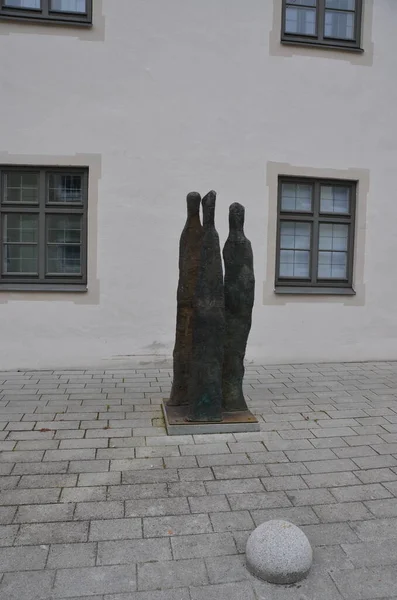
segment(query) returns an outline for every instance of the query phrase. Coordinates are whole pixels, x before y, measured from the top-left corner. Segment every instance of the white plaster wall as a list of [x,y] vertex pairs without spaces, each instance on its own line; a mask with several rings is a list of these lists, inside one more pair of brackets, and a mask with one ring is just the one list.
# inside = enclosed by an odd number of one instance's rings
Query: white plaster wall
[[[10,162],[43,162],[43,157],[71,156],[71,164],[85,164],[84,155],[100,155],[101,163],[97,202],[97,222],[90,225],[90,291],[87,296],[0,293],[0,369],[10,368],[90,365],[127,356],[170,355],[173,347],[178,238],[185,219],[185,195],[190,190],[218,192],[217,225],[222,244],[227,237],[227,213],[230,202],[239,201],[246,205],[246,231],[253,244],[257,285],[252,333],[249,340],[248,357],[269,362],[384,359],[397,359],[397,236],[396,163],[397,151],[397,61],[395,52],[396,0],[374,0],[366,0],[367,34],[365,56],[314,50],[290,52],[283,56],[273,45],[280,0],[94,0],[95,24],[92,33],[61,28],[4,23],[0,24],[0,153],[9,153]],[[363,271],[363,289],[358,302],[342,298],[266,299],[268,214],[269,206],[268,163],[285,163],[303,169],[363,170],[369,174],[369,194],[360,208],[366,243],[360,248]]]

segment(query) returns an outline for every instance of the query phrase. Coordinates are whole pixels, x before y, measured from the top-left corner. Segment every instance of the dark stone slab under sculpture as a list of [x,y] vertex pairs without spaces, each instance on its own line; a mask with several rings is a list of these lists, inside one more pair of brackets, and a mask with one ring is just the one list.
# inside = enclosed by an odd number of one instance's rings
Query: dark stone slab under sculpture
[[171,393],[168,404],[176,406],[188,404],[188,386],[191,373],[193,322],[194,304],[200,261],[203,231],[199,215],[201,199],[200,193],[192,192],[187,195],[187,219],[180,238],[179,249],[179,277],[177,293],[177,314],[175,343],[173,355],[173,381]]
[[255,288],[252,247],[244,232],[245,209],[240,203],[233,203],[229,209],[229,235],[223,250],[223,255],[225,270],[224,288],[225,292],[225,311],[226,327],[222,383],[223,407],[225,411],[239,411],[248,410],[243,394],[244,360],[248,337],[251,327]]
[[176,334],[174,352],[174,377],[170,399],[162,404],[168,434],[259,431],[259,423],[248,409],[243,395],[244,359],[247,341],[251,325],[251,318],[254,299],[254,280],[252,248],[244,233],[244,207],[237,203],[231,205],[229,211],[229,236],[224,247],[225,280],[223,276],[222,261],[218,234],[215,227],[215,215],[216,193],[212,190],[202,199],[203,227],[199,218],[200,196],[196,191],[187,195],[188,217],[180,239]]

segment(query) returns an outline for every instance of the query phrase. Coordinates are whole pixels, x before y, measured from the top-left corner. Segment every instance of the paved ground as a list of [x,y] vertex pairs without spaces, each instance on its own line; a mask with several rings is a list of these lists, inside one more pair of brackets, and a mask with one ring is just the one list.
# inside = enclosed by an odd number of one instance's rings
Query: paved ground
[[[397,363],[285,366],[251,366],[247,369],[246,393],[262,427],[260,433],[166,437],[159,409],[160,399],[170,391],[170,365],[142,369],[0,373],[0,596],[1,600],[43,600],[65,598],[100,600],[359,600],[397,599]],[[255,526],[274,516],[284,518],[302,526],[315,548],[315,568],[302,585],[287,588],[263,584],[247,574],[243,563],[246,538]]]

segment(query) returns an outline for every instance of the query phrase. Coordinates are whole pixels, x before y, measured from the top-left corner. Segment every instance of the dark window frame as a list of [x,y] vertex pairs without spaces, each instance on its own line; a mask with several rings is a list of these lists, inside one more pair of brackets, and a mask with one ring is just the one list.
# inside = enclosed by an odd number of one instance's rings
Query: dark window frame
[[51,9],[51,0],[41,0],[41,9],[33,9],[5,6],[6,0],[0,0],[0,20],[13,20],[32,21],[40,23],[47,23],[82,26],[92,26],[92,16],[93,0],[86,0],[86,13],[65,12],[57,11]]
[[[316,12],[316,33],[313,35],[306,34],[287,33],[285,30],[287,5],[293,4],[293,0],[282,0],[282,21],[281,42],[288,44],[312,46],[318,46],[331,49],[349,50],[359,52],[363,52],[361,44],[362,21],[364,0],[355,0],[355,35],[353,40],[334,38],[329,38],[324,36],[325,17],[325,0],[317,0],[317,4],[315,8]],[[346,11],[338,10],[343,13],[352,11]],[[334,13],[339,11],[334,9]]]
[[[277,217],[275,290],[275,292],[287,294],[293,293],[314,294],[337,294],[348,295],[355,294],[353,287],[355,230],[356,223],[357,181],[328,178],[298,177],[281,175],[278,180]],[[310,278],[292,278],[279,276],[281,243],[281,223],[284,221],[311,223],[310,258]],[[318,257],[319,227],[320,223],[339,224],[348,224],[349,232],[347,256],[347,279],[322,279],[317,276]],[[282,210],[281,206],[282,196],[282,183],[303,184],[309,184],[313,186],[312,203],[312,208],[311,212]],[[323,185],[350,187],[350,214],[320,212],[320,188]]]
[[[87,291],[87,254],[88,232],[88,184],[89,172],[88,167],[78,167],[22,165],[0,165],[0,291]],[[38,265],[38,275],[9,274],[4,272],[3,256],[4,250],[4,217],[8,214],[36,214],[38,218],[38,236],[37,243]],[[46,274],[47,244],[47,237],[46,218],[51,215],[80,215],[82,220],[81,239],[81,274]],[[37,203],[27,202],[13,203],[4,201],[5,182],[4,178],[7,173],[37,173],[39,177],[38,196]],[[82,203],[68,202],[57,203],[49,201],[49,174],[80,175],[82,178]]]

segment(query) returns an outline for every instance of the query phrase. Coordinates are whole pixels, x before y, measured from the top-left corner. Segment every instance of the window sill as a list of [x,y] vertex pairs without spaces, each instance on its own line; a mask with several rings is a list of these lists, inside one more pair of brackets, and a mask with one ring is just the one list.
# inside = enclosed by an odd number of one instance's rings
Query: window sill
[[274,289],[275,294],[288,295],[330,295],[353,296],[357,293],[351,288],[342,288],[322,287],[314,288],[316,287],[292,286],[279,286]]
[[0,292],[4,291],[5,292],[54,292],[62,293],[66,292],[71,293],[85,293],[89,291],[86,285],[56,284],[19,284],[5,283],[0,285]]
[[299,46],[309,48],[314,48],[319,49],[339,51],[346,52],[350,52],[360,54],[364,53],[364,49],[360,47],[356,47],[330,44],[321,43],[314,41],[312,42],[308,41],[292,40],[288,40],[282,39],[280,44],[291,46]]
[[15,23],[20,22],[33,24],[40,25],[48,25],[69,27],[88,28],[92,28],[93,25],[92,22],[86,21],[82,21],[62,19],[39,17],[35,17],[23,16],[0,14],[0,21],[11,21]]

